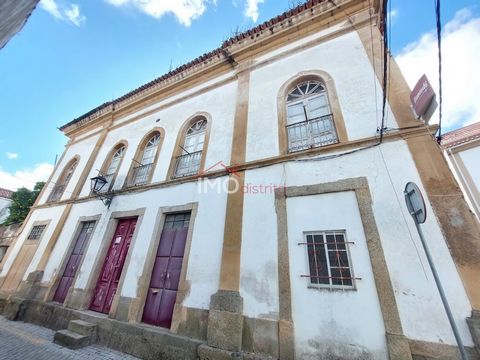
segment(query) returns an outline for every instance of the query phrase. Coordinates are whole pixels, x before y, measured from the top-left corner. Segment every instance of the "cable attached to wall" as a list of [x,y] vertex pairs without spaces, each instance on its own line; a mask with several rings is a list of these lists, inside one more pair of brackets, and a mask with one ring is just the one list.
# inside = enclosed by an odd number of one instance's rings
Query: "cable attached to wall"
[[383,74],[382,89],[383,93],[382,100],[382,117],[381,122],[379,143],[382,143],[383,141],[385,122],[386,113],[387,95],[388,71],[388,17],[387,10],[388,0],[384,0],[383,28]]
[[440,0],[434,0],[435,4],[436,27],[437,35],[438,59],[438,67],[439,89],[439,125],[437,138],[437,142],[440,143],[442,138],[442,104],[443,100],[442,95],[442,62],[441,39],[441,21]]

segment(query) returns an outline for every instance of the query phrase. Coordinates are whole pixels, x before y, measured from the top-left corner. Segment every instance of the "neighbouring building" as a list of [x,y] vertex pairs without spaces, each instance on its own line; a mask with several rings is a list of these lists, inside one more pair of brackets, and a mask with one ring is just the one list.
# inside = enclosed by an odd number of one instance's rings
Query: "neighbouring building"
[[480,219],[480,122],[478,122],[447,133],[442,136],[441,144],[443,148],[449,164],[459,183],[462,190],[465,195],[470,206],[475,215]]
[[[425,126],[414,119],[409,102],[410,91],[394,59],[389,59],[389,97],[386,104],[387,129],[380,137],[382,97],[382,56],[384,8],[383,1],[339,0],[311,0],[225,42],[222,46],[115,100],[101,105],[60,128],[70,141],[2,264],[0,278],[1,306],[9,318],[30,321],[57,329],[66,328],[70,319],[83,319],[98,325],[98,342],[143,358],[188,359],[272,358],[287,359],[369,359],[456,358],[456,344],[413,223],[405,207],[403,191],[406,183],[413,180],[425,194],[428,217],[423,227],[463,340],[474,359],[478,337],[480,304],[480,226],[470,210],[432,134],[437,126]],[[92,180],[106,185],[92,192]]]
[[2,223],[8,218],[9,214],[9,208],[12,201],[11,198],[13,191],[4,188],[0,188],[0,263],[1,263],[11,243],[18,228],[16,225],[12,226],[3,226]]
[[11,197],[13,193],[13,191],[7,189],[1,188],[0,189],[0,224],[1,224],[6,220],[9,215],[9,209],[11,202]]
[[29,17],[39,2],[39,0],[2,0],[0,3],[0,50],[7,44],[9,40],[21,30],[27,21]]

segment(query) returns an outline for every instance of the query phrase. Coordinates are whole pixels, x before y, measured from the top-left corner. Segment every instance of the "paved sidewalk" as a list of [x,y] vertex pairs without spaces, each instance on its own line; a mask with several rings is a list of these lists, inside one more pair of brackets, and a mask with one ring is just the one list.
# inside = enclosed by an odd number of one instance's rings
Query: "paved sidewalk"
[[72,350],[60,346],[53,343],[54,331],[32,324],[21,322],[8,321],[2,316],[0,316],[0,359],[3,360],[11,359],[26,360],[30,359],[35,360],[64,360],[88,360],[92,359],[113,360],[125,359],[126,360],[133,360],[137,358],[97,345],[93,345],[77,350]]

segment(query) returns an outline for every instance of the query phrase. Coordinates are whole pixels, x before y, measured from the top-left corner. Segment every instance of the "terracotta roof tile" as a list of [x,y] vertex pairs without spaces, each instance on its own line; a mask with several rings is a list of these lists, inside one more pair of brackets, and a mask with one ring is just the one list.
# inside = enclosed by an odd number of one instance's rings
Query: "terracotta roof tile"
[[155,79],[112,101],[106,102],[77,118],[58,128],[62,130],[91,116],[96,113],[106,109],[128,98],[132,97],[140,92],[181,73],[186,70],[196,65],[206,61],[212,59],[216,56],[220,57],[222,56],[228,58],[228,52],[225,50],[230,46],[254,35],[258,34],[263,30],[271,27],[289,18],[307,10],[321,3],[327,2],[331,0],[310,0],[269,20],[259,25],[240,34],[234,36],[224,41],[220,47],[204,54],[187,63],[182,65],[175,69]]
[[450,148],[454,146],[468,142],[478,138],[480,138],[480,121],[475,123],[456,130],[443,134],[441,142],[442,147],[446,148]]
[[8,199],[10,199],[13,193],[13,191],[7,189],[1,188],[0,189],[0,197]]

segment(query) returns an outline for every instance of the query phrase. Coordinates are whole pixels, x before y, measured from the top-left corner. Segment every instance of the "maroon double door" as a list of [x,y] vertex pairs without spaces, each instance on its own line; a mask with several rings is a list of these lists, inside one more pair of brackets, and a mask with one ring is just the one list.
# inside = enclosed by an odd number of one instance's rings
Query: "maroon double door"
[[154,325],[170,328],[177,294],[189,224],[190,218],[190,213],[180,213],[167,215],[157,251],[144,309],[142,321]]
[[112,240],[95,289],[90,307],[91,310],[104,313],[108,313],[110,309],[114,295],[115,295],[132,237],[136,226],[137,218],[119,220],[115,233]]
[[80,231],[76,239],[71,253],[69,257],[58,286],[54,295],[53,301],[63,303],[72,284],[77,270],[79,266],[89,239],[93,231],[95,223],[93,220],[89,222],[83,222],[81,226]]

